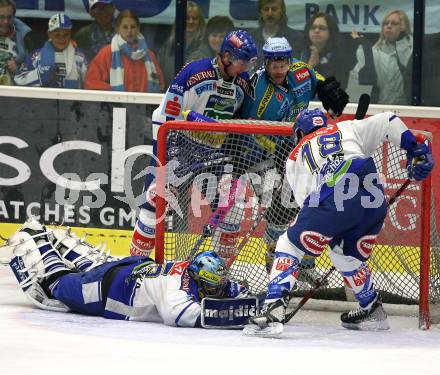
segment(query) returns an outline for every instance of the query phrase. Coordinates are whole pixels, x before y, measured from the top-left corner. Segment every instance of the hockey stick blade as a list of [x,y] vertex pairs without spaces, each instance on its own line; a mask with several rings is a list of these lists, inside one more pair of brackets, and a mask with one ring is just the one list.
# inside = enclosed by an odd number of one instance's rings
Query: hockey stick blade
[[283,330],[283,324],[278,322],[273,323],[269,323],[267,327],[261,328],[255,324],[249,324],[244,327],[242,334],[246,336],[256,337],[273,338],[278,338],[282,334]]
[[359,120],[363,119],[365,116],[368,110],[370,102],[370,97],[368,94],[364,93],[359,97],[357,109],[355,114],[354,119]]

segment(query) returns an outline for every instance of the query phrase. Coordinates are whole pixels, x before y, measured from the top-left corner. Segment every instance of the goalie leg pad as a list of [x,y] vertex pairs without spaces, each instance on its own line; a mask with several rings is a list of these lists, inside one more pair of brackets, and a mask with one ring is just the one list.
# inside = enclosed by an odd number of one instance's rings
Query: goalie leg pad
[[202,300],[201,307],[201,326],[204,328],[229,329],[239,329],[243,328],[247,321],[258,313],[258,299],[255,297],[248,297],[246,298],[227,298],[223,299],[205,298]]
[[138,219],[135,226],[130,246],[130,256],[149,256],[153,250],[155,246],[155,223],[156,219],[155,212],[145,209],[141,208]]

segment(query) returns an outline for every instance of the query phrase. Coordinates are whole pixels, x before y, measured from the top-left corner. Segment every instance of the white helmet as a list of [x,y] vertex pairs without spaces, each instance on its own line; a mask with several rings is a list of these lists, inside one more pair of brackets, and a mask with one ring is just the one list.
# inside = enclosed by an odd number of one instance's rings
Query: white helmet
[[265,60],[286,60],[290,61],[292,57],[292,48],[289,43],[285,37],[271,37],[267,39],[267,40],[262,49]]

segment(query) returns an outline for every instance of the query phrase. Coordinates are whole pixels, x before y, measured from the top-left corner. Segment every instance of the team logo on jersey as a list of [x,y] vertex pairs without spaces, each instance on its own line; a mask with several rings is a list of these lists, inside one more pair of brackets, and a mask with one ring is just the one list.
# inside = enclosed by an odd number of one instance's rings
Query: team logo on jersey
[[260,118],[261,118],[269,103],[274,93],[274,86],[271,84],[269,84],[259,105],[257,111],[257,117]]
[[304,63],[306,62],[299,61],[297,62],[295,62],[291,64],[289,69],[291,70],[289,71],[294,71],[300,68],[307,67],[308,67],[308,64]]
[[294,73],[295,79],[298,83],[303,81],[309,78],[310,78],[310,73],[308,69],[306,68],[304,68],[297,71]]
[[326,246],[329,244],[332,239],[332,237],[325,236],[320,233],[312,231],[303,231],[300,236],[300,241],[306,250],[310,252],[315,255],[320,255],[324,251]]
[[213,70],[205,70],[207,71],[202,71],[195,74],[190,77],[187,82],[187,87],[190,87],[196,84],[197,82],[208,79],[215,79],[216,77],[215,71]]
[[205,83],[195,88],[195,91],[198,96],[200,96],[203,92],[207,91],[211,91],[216,90],[217,87],[216,82],[207,82],[209,83]]
[[177,261],[179,262],[175,262],[170,272],[170,275],[182,275],[184,271],[188,266],[190,262],[188,261]]
[[376,242],[377,235],[368,235],[361,237],[357,242],[357,249],[361,255],[361,256],[365,258],[369,258],[373,250],[374,246]]
[[231,88],[227,88],[220,86],[218,87],[217,88],[217,93],[221,95],[230,96],[234,96],[234,90]]
[[276,270],[281,271],[285,271],[294,265],[294,260],[291,258],[285,257],[281,257],[276,259],[275,268]]
[[179,115],[181,111],[181,106],[179,102],[179,98],[177,96],[173,96],[175,97],[171,100],[169,100],[166,102],[165,109],[165,113],[170,116],[176,117],[179,116]]
[[184,87],[180,85],[179,85],[176,83],[175,83],[170,86],[170,91],[176,92],[180,94],[183,94],[184,90]]
[[279,102],[283,102],[282,101],[284,97],[285,96],[281,93],[277,93],[276,96],[276,97]]

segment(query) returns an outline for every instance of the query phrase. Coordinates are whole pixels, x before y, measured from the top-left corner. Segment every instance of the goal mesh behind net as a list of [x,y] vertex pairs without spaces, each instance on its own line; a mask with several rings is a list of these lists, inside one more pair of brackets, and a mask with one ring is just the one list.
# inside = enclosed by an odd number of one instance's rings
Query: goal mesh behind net
[[[245,282],[253,293],[262,293],[267,289],[266,253],[268,245],[277,239],[274,233],[284,231],[294,219],[297,211],[290,187],[284,177],[285,160],[294,147],[290,126],[282,123],[246,121],[239,122],[211,123],[169,122],[160,128],[158,140],[158,157],[163,166],[167,160],[167,168],[158,168],[157,215],[160,220],[157,227],[156,260],[185,260],[191,253],[213,249],[224,252],[240,249],[230,269],[234,278]],[[436,304],[440,303],[439,287],[440,283],[440,242],[436,231],[434,209],[430,194],[430,186],[426,183],[411,183],[403,193],[390,208],[383,228],[368,262],[373,274],[375,285],[386,303],[420,304],[421,325],[426,324],[429,312],[428,302]],[[375,151],[374,160],[383,179],[386,194],[389,198],[407,180],[406,157],[403,151],[386,142]],[[335,271],[314,298],[337,300],[350,300],[351,296],[346,294],[342,277]],[[332,265],[326,252],[316,260],[313,272],[322,276]],[[210,230],[206,224],[216,222],[214,213],[227,212],[220,221],[227,232],[219,235],[216,225]],[[304,278],[300,278],[298,294],[303,294],[311,287]],[[232,192],[236,200],[230,199]]]

